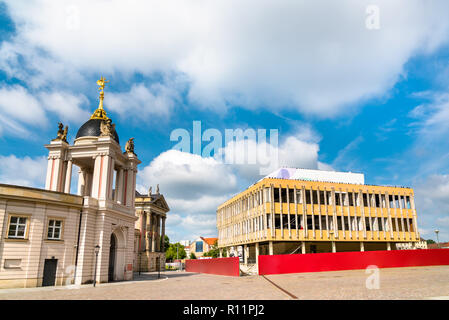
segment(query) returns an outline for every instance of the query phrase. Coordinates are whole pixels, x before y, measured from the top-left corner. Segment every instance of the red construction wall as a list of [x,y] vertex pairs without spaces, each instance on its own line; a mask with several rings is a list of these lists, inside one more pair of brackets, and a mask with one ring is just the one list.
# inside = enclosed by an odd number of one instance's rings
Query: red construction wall
[[415,250],[370,251],[360,252],[321,253],[303,254],[269,255],[260,255],[258,259],[259,271],[259,275],[290,273],[315,272],[360,269],[364,269],[370,265],[374,265],[380,268],[405,267],[418,266],[449,265],[449,250],[445,249],[419,249]]
[[186,271],[189,272],[205,273],[212,274],[234,276],[239,276],[239,257],[230,257],[228,258],[200,259],[190,259],[186,260]]

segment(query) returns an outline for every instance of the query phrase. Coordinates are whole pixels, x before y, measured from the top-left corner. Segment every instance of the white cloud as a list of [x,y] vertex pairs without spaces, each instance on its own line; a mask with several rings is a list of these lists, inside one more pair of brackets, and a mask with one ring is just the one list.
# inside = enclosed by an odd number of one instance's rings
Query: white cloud
[[6,126],[11,127],[17,126],[26,132],[26,128],[22,125],[40,126],[43,126],[47,124],[47,119],[43,110],[38,100],[27,92],[27,90],[20,86],[14,86],[10,87],[6,87],[0,88],[0,116],[4,121]]
[[[45,73],[39,66],[46,65],[51,76],[49,81],[57,82],[60,67],[78,71],[66,72],[74,78],[83,71],[96,71],[151,74],[184,74],[190,83],[189,100],[203,107],[220,108],[228,104],[252,108],[263,106],[271,109],[294,108],[303,112],[328,117],[341,113],[350,105],[371,97],[383,96],[404,73],[404,65],[413,55],[431,53],[447,41],[449,27],[449,3],[445,1],[434,1],[431,6],[418,0],[389,1],[385,0],[358,1],[352,0],[341,1],[311,2],[254,0],[250,1],[132,1],[106,0],[52,1],[36,0],[25,3],[9,0],[7,4],[19,34],[13,41],[19,47],[32,48],[25,50],[10,50],[7,57],[9,72],[14,74],[14,65],[18,60],[13,53],[18,51],[36,57],[27,60],[40,76]],[[380,7],[380,30],[369,30],[365,27],[366,7],[373,4]],[[57,61],[53,64],[31,62],[46,56]],[[46,54],[37,57],[35,48],[43,49]]]
[[133,119],[146,119],[151,115],[157,115],[168,116],[173,108],[176,102],[180,100],[178,92],[172,87],[160,83],[156,83],[147,87],[143,84],[134,84],[128,92],[120,93],[108,93],[106,102],[108,110],[114,111],[125,117]]
[[14,155],[6,156],[0,156],[0,183],[24,186],[43,188],[45,183],[45,179],[47,166],[47,158],[43,156],[39,157],[31,158],[27,156],[19,158]]
[[60,121],[74,123],[80,123],[88,119],[90,114],[80,106],[87,103],[87,98],[82,95],[73,95],[67,92],[55,91],[40,91],[33,93],[21,86],[15,85],[0,88],[0,134],[6,133],[24,138],[30,137],[30,129],[45,128],[49,125],[49,114],[57,115]]
[[160,185],[160,190],[169,197],[186,200],[198,199],[206,194],[220,197],[224,194],[234,191],[237,185],[237,179],[230,169],[219,162],[212,158],[203,158],[198,155],[183,152],[176,150],[170,150],[162,153],[156,158],[138,174],[139,184],[147,186],[158,184]]
[[45,92],[39,93],[39,98],[44,108],[49,112],[58,116],[60,120],[64,122],[81,123],[85,122],[89,118],[91,114],[86,110],[81,108],[81,105],[85,105],[89,103],[87,99],[84,95],[73,95],[66,92],[53,92],[49,93]]
[[218,153],[217,158],[232,164],[234,168],[238,173],[239,177],[247,180],[247,183],[253,183],[280,167],[291,167],[311,169],[319,169],[333,170],[331,166],[318,161],[319,143],[318,145],[319,138],[316,133],[307,128],[297,131],[295,135],[286,137],[279,145],[269,139],[264,141],[249,139],[243,140],[231,141],[223,148]]

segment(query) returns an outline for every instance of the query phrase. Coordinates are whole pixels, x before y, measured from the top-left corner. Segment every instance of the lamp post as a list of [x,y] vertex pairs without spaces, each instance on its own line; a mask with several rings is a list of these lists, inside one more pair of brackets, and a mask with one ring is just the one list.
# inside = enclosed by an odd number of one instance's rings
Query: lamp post
[[141,274],[141,256],[142,252],[139,252],[139,277]]
[[97,266],[98,256],[100,248],[99,244],[98,246],[97,244],[94,249],[95,255],[96,256],[95,261],[94,275],[93,284],[94,288],[96,285],[96,276]]
[[435,231],[437,238],[438,248],[440,248],[439,238],[438,235],[439,231],[437,228]]

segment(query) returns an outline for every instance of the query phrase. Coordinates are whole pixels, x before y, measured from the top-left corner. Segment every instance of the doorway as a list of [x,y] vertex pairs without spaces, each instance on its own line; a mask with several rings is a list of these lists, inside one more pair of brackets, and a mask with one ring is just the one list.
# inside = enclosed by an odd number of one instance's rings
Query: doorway
[[109,282],[114,281],[115,262],[116,258],[116,253],[117,243],[115,235],[112,232],[111,236],[110,241],[109,264],[108,275],[108,280]]
[[58,259],[45,259],[43,275],[43,281],[42,286],[54,286],[55,284],[56,277],[57,263]]

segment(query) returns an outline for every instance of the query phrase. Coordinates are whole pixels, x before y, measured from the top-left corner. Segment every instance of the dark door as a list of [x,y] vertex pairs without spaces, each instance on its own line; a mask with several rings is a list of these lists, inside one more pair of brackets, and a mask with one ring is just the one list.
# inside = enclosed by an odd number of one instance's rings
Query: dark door
[[116,240],[114,234],[111,234],[110,244],[109,263],[108,277],[108,281],[113,281],[114,279],[114,270],[115,262],[116,244]]
[[56,277],[57,263],[57,259],[45,259],[44,269],[43,276],[43,281],[42,286],[54,286],[55,284]]

